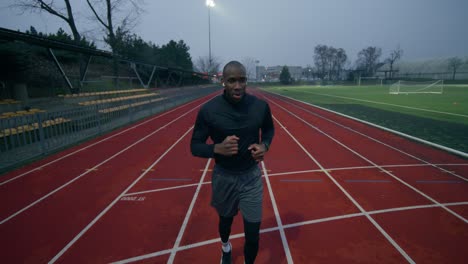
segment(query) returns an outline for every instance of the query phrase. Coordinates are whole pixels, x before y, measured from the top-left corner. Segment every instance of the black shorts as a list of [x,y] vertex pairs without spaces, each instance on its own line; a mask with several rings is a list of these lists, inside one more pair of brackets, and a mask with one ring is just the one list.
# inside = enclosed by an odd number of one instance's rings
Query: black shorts
[[254,166],[249,170],[242,172],[231,171],[224,169],[217,165],[215,165],[212,177],[212,197],[211,204],[217,211],[220,216],[227,217],[231,217],[236,215],[240,209],[244,219],[249,222],[261,222],[262,215],[263,185],[260,168],[258,166]]

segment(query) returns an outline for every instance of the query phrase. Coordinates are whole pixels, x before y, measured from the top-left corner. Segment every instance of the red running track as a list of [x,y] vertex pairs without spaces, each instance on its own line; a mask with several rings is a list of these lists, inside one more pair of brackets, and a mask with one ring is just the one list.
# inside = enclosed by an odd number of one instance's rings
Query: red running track
[[[464,263],[468,257],[465,247],[468,242],[468,164],[467,160],[306,104],[253,89],[254,94],[268,101],[275,119],[276,137],[262,167],[264,174],[264,214],[258,263],[460,263]],[[220,250],[217,235],[217,216],[209,204],[212,161],[192,157],[189,152],[189,143],[193,124],[200,105],[210,99],[211,95],[82,144],[4,175],[0,179],[0,233],[1,259],[3,263],[113,263],[218,263]],[[231,238],[235,263],[242,263],[243,230],[239,216],[234,222]]]

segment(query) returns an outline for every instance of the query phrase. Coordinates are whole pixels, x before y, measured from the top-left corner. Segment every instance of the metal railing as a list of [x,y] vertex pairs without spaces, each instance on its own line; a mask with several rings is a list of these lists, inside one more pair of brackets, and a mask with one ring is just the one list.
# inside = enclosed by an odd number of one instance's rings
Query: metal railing
[[46,155],[63,148],[102,134],[122,126],[132,123],[141,119],[167,110],[200,97],[204,96],[216,91],[216,87],[195,88],[193,87],[177,89],[162,93],[156,97],[142,98],[84,106],[56,111],[38,112],[29,115],[0,118],[0,173],[20,165],[30,160]]

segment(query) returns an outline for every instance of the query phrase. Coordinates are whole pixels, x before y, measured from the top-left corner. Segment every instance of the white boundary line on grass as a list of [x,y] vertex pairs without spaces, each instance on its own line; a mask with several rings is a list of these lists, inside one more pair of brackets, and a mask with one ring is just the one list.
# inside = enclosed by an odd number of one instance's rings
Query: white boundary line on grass
[[265,166],[265,164],[263,161],[261,162],[265,178],[265,179],[269,193],[273,208],[278,227],[280,234],[281,239],[285,253],[288,264],[290,264],[294,263],[292,257],[286,237],[283,226],[282,222],[276,202],[276,200],[272,190],[271,184],[268,177],[268,173]]
[[177,250],[176,250],[180,245],[182,238],[186,228],[197,198],[202,186],[202,184],[207,173],[208,169],[210,165],[211,159],[208,159],[204,170],[201,178],[199,182],[196,190],[189,207],[177,237],[170,255],[169,259],[167,263],[172,264],[174,261]]
[[468,158],[468,153],[460,151],[444,146],[416,137],[394,130],[363,120],[341,113],[325,108],[290,97],[269,91],[263,90],[265,92],[271,94],[278,95],[276,96],[287,98],[294,101],[309,105],[316,108],[329,112],[363,123],[380,129],[386,131],[396,134],[427,145],[458,155],[465,158]]
[[316,93],[308,91],[301,91],[301,92],[313,94],[317,95],[333,97],[337,98],[348,99],[358,101],[366,102],[376,104],[386,105],[410,109],[435,113],[456,116],[464,117],[468,117],[468,115],[459,114],[441,111],[432,110],[428,109],[412,107],[408,106],[393,104],[381,102],[367,100],[354,98],[350,97],[339,96],[326,94]]
[[[136,128],[147,123],[164,116],[192,103],[191,101],[190,103],[184,104],[168,111],[160,114],[155,117],[151,118],[147,120],[137,124],[117,133],[105,138],[91,144],[87,146],[77,150],[59,158],[53,160],[45,164],[39,166],[35,168],[16,176],[10,179],[0,182],[0,186],[1,186],[9,182],[13,181],[26,175],[37,170],[41,170],[43,168],[66,158],[87,149],[120,135]],[[200,100],[205,99],[205,97],[201,98],[200,99]]]
[[51,264],[54,263],[77,241],[100,219],[124,196],[124,194],[140,181],[148,172],[150,172],[153,167],[160,162],[160,160],[164,157],[193,129],[193,125],[176,141],[155,161],[135,180],[115,199],[98,215],[80,232],[76,236],[56,255],[47,263]]
[[[307,150],[289,131],[285,128],[286,133],[292,138],[309,157],[314,162],[318,165],[327,176],[347,197],[364,215],[380,232],[394,247],[409,263],[416,263],[412,259],[399,245],[370,215],[344,188],[338,182]],[[273,117],[280,125],[284,127],[278,119],[274,115]],[[284,111],[289,113],[289,114],[294,116],[295,115],[288,111],[283,108]]]
[[186,112],[168,123],[135,142],[121,150],[105,160],[83,173],[50,192],[16,212],[1,221],[0,226],[14,217],[30,208],[40,202],[54,194],[79,179],[91,172],[95,169],[111,160],[126,151],[132,147],[145,140],[156,133],[183,117],[195,110],[198,106]]

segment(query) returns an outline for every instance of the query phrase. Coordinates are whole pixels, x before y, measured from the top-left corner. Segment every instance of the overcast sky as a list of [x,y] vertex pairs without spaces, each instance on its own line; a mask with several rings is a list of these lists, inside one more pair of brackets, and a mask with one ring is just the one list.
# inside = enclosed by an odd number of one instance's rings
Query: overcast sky
[[[299,0],[215,0],[216,7],[211,10],[211,33],[212,55],[218,57],[223,63],[233,59],[242,60],[247,57],[259,60],[261,65],[269,66],[278,65],[300,66],[313,65],[314,46],[320,44],[343,48],[346,52],[352,65],[359,51],[369,46],[376,46],[382,48],[384,58],[399,45],[404,52],[403,60],[416,60],[430,58],[457,56],[468,57],[468,0]],[[160,45],[166,44],[169,40],[183,40],[190,48],[191,57],[194,63],[199,56],[208,56],[208,11],[204,0],[145,0],[144,11],[133,31],[145,40]],[[47,14],[22,14],[17,10],[6,7],[14,0],[0,0],[0,27],[24,31],[32,24],[38,31],[53,33],[60,27],[70,32],[66,24],[60,20]],[[95,22],[89,20],[90,16],[85,4],[86,0],[71,0],[72,4],[77,14],[78,28],[88,36],[98,40],[98,47],[106,49],[102,42],[102,34]],[[55,0],[57,4],[62,0]]]

